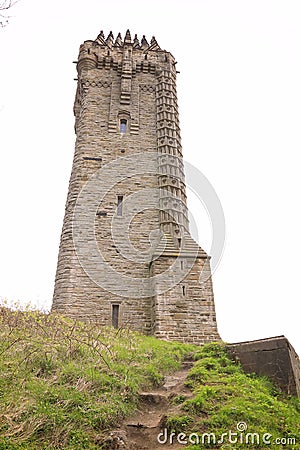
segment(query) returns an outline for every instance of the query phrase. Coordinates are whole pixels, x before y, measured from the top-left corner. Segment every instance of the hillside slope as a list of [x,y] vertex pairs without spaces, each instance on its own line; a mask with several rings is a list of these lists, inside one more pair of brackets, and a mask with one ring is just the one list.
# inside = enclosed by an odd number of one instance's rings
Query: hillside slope
[[[266,379],[247,375],[228,356],[223,344],[211,344],[201,348],[190,345],[160,341],[152,337],[143,336],[125,329],[101,328],[94,324],[76,322],[64,317],[33,312],[13,312],[5,308],[0,308],[0,450],[27,449],[61,449],[68,450],[109,448],[107,442],[109,431],[126,423],[125,418],[138,414],[139,392],[159,389],[166,381],[166,376],[180,370],[184,360],[194,360],[193,367],[185,375],[185,388],[168,399],[168,406],[161,421],[162,441],[173,432],[174,449],[178,447],[178,433],[184,432],[189,438],[192,431],[197,434],[199,443],[195,446],[188,446],[191,442],[196,443],[196,436],[183,444],[181,448],[299,448],[300,438],[300,403],[298,399],[288,398],[281,393]],[[270,444],[238,442],[212,442],[212,436],[201,441],[203,433],[214,433],[219,441],[222,433],[235,432],[243,423],[249,431],[262,435],[268,433],[272,435]],[[241,427],[238,437],[241,442],[243,431]],[[274,443],[276,438],[282,439],[280,445]],[[190,390],[190,395],[186,395],[185,389]],[[295,445],[291,439],[297,440]]]

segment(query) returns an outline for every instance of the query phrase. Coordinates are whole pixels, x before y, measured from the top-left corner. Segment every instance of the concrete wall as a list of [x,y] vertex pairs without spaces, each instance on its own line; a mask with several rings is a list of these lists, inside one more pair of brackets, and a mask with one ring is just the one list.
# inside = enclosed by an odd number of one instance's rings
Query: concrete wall
[[290,395],[296,395],[300,396],[300,365],[299,358],[295,351],[287,339],[283,336],[279,336],[270,338],[231,344],[227,345],[234,358],[240,362],[244,370],[249,373],[253,373],[270,377],[283,391]]

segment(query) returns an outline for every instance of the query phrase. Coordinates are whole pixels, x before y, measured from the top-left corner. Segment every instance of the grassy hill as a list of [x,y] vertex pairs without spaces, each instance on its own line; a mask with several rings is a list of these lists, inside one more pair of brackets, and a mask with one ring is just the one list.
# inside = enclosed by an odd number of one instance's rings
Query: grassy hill
[[[165,419],[168,433],[214,433],[219,437],[230,430],[236,431],[237,424],[246,423],[249,432],[272,434],[272,444],[263,446],[243,443],[227,444],[218,443],[212,447],[207,443],[182,447],[195,449],[208,448],[300,448],[300,399],[286,397],[266,379],[247,375],[228,357],[225,346],[221,344],[211,344],[200,348],[191,345],[164,342],[123,329],[117,330],[74,321],[63,317],[35,312],[13,312],[5,308],[0,308],[0,450],[24,449],[28,450],[41,449],[100,449],[108,430],[117,425],[137,407],[140,391],[162,383],[165,375],[178,370],[184,358],[192,358],[195,362],[185,383],[193,390],[193,397],[188,399],[183,395],[177,395],[172,402],[177,406],[176,414],[171,414]],[[295,438],[298,444],[288,443],[288,438]],[[275,437],[282,440],[280,445],[274,443]]]

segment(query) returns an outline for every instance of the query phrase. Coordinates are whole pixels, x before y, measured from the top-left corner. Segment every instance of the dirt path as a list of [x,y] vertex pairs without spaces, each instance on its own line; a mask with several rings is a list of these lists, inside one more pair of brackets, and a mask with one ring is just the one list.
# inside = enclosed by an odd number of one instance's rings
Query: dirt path
[[[124,424],[117,430],[111,432],[110,443],[106,448],[116,450],[122,449],[125,450],[160,450],[169,449],[178,450],[183,448],[183,445],[179,445],[175,438],[172,444],[168,443],[163,444],[158,442],[157,438],[160,433],[164,432],[165,426],[166,415],[172,413],[176,414],[178,407],[172,403],[172,399],[178,395],[188,398],[193,394],[184,384],[189,371],[193,363],[188,361],[184,362],[180,370],[170,376],[166,376],[162,387],[146,392],[140,393],[140,408],[133,416],[126,420]],[[164,442],[164,435],[161,435],[161,441]]]

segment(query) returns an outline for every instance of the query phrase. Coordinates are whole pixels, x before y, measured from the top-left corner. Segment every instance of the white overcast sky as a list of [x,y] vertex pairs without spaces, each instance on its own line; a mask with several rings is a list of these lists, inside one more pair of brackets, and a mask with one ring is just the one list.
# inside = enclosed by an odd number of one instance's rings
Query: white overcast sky
[[[300,1],[257,0],[139,1],[54,0],[50,1],[20,0],[11,11],[10,25],[0,31],[0,146],[1,150],[0,183],[1,222],[0,237],[0,298],[50,306],[52,296],[58,249],[75,141],[72,110],[76,86],[76,73],[73,61],[77,59],[79,46],[84,40],[95,39],[100,30],[124,33],[127,28],[140,37],[145,34],[149,41],[153,34],[162,48],[172,52],[177,60],[179,105],[184,157],[207,177],[216,190],[224,209],[227,229],[226,246],[222,260],[214,275],[215,300],[220,334],[224,340],[231,342],[284,334],[300,353],[299,311],[300,227],[299,198],[300,100]],[[197,218],[200,245],[209,253],[211,244],[210,222],[203,207],[190,195],[190,206]]]

